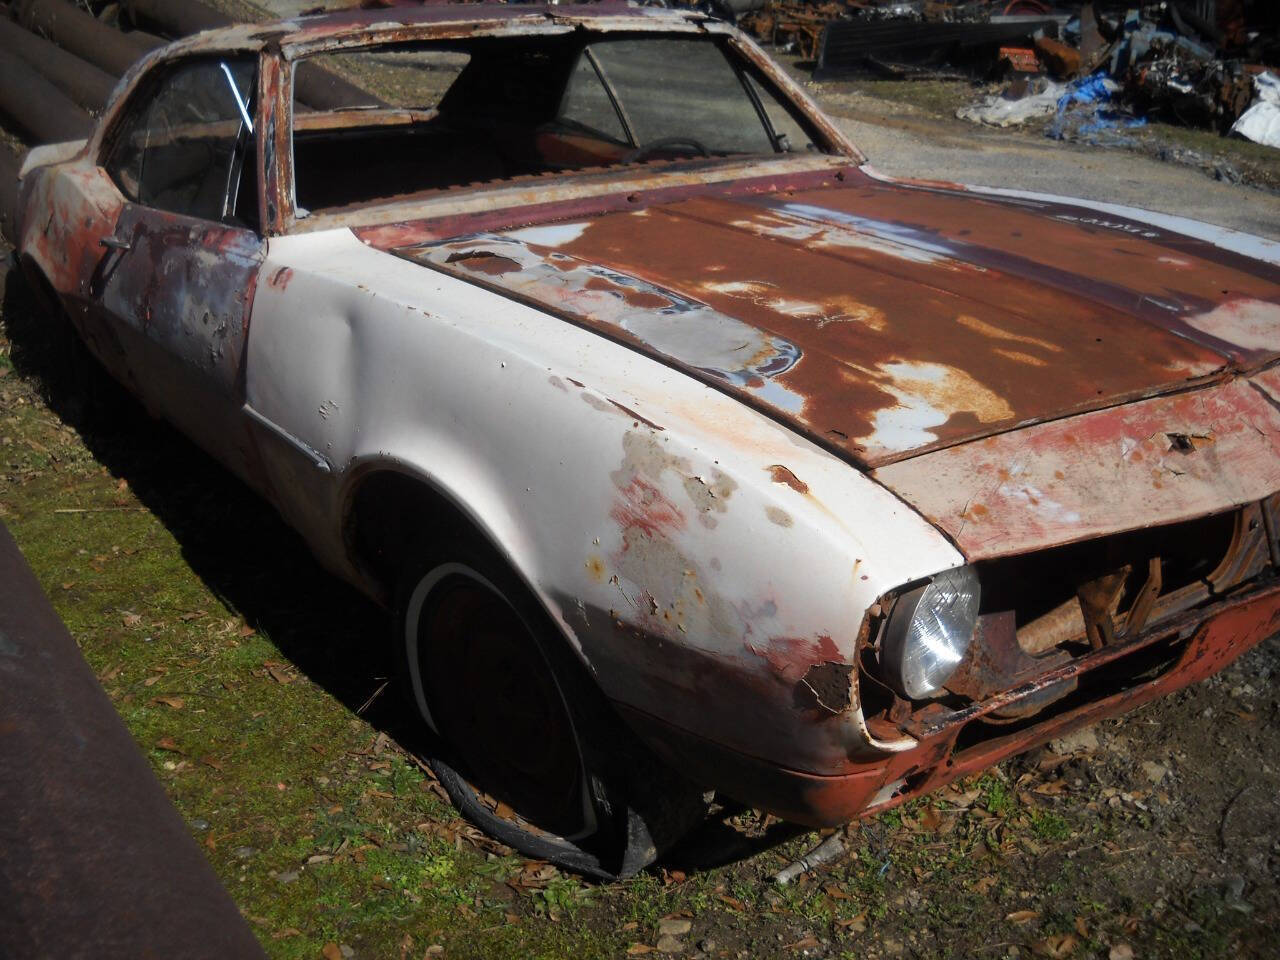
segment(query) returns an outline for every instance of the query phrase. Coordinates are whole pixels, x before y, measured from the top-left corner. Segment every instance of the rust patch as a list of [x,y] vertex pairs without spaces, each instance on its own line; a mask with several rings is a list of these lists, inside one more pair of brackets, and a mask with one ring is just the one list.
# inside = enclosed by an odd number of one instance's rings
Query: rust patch
[[639,424],[643,424],[657,431],[664,431],[663,427],[659,425],[628,407],[614,400],[610,399],[607,401]]
[[833,715],[837,715],[848,710],[854,701],[852,676],[854,668],[852,664],[835,662],[826,662],[811,666],[800,681],[803,688],[808,691],[821,709]]
[[804,495],[809,493],[809,486],[802,481],[786,466],[780,464],[776,464],[767,468],[770,472],[773,482],[786,485],[798,493]]
[[605,580],[606,568],[603,559],[592,554],[587,560],[585,565],[592,580],[597,583],[601,583]]
[[284,292],[293,276],[293,268],[287,267],[281,267],[274,271],[268,281],[269,286]]
[[459,264],[466,269],[491,276],[501,276],[505,274],[521,270],[521,266],[516,260],[483,250],[465,251],[453,254],[448,257],[446,262]]

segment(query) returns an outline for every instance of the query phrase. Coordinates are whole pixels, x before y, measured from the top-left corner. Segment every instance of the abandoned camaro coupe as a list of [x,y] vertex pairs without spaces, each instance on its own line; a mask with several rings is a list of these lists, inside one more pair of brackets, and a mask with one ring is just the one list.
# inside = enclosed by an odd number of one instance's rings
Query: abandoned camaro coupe
[[327,566],[394,610],[396,655],[442,782],[467,816],[519,849],[598,876],[635,872],[697,820],[708,788],[807,825],[829,825],[877,812],[1105,715],[1115,714],[1211,674],[1280,627],[1280,250],[1262,239],[1137,210],[880,176],[784,74],[737,30],[697,15],[604,5],[587,8],[467,5],[348,13],[202,33],[152,54],[127,76],[90,140],[33,150],[21,176],[20,260],[115,378],[273,502]]

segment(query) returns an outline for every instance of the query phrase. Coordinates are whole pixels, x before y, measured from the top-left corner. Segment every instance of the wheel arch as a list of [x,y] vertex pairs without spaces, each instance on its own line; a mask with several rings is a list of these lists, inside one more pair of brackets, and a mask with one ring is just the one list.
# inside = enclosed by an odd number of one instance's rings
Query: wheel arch
[[496,523],[475,508],[471,499],[462,497],[454,486],[438,476],[399,460],[376,459],[363,462],[353,468],[341,494],[341,537],[347,563],[374,597],[385,604],[393,599],[399,575],[423,541],[463,537],[478,539],[502,561],[538,604],[577,659],[582,660],[579,644],[573,642],[558,609],[549,601],[525,563],[521,561]]

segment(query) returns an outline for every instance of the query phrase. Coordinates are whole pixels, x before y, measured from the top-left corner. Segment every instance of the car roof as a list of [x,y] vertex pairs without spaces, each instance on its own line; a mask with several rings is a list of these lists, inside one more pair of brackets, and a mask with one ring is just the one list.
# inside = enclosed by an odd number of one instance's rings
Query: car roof
[[451,36],[488,32],[489,26],[503,33],[527,28],[531,34],[563,32],[576,26],[601,29],[688,30],[691,25],[704,23],[710,18],[687,10],[670,10],[607,0],[599,3],[562,5],[542,4],[481,4],[444,2],[345,10],[290,18],[271,22],[233,25],[203,32],[180,40],[166,48],[165,57],[179,53],[277,45],[288,55],[333,47],[400,40],[429,39],[432,35]]

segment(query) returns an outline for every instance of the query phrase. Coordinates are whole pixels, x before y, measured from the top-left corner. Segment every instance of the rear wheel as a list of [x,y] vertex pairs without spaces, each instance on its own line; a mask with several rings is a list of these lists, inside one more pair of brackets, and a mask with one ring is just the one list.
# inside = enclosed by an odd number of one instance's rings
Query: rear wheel
[[468,819],[497,839],[528,855],[598,878],[628,876],[647,865],[702,817],[704,809],[698,789],[655,759],[615,717],[595,685],[531,594],[488,548],[473,542],[457,542],[430,552],[404,574],[398,595],[396,637],[403,686],[413,709],[431,731],[427,759],[453,802]]

